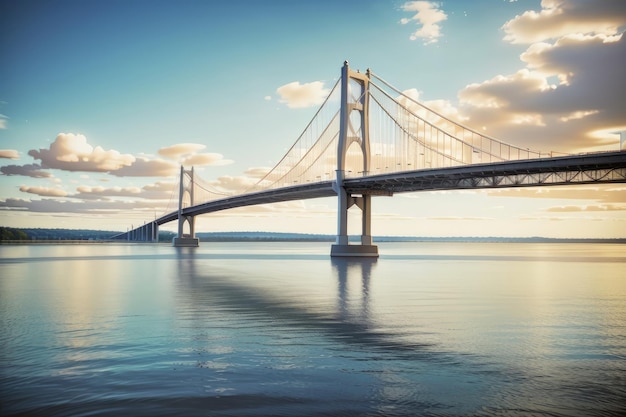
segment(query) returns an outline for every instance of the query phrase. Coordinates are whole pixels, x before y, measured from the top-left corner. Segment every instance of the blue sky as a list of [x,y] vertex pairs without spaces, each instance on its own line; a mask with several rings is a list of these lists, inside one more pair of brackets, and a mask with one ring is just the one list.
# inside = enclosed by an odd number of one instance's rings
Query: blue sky
[[[351,1],[4,1],[0,4],[0,225],[21,227],[60,227],[123,230],[175,209],[171,199],[180,162],[193,163],[201,178],[232,190],[252,180],[251,171],[272,167],[295,141],[317,110],[322,92],[334,84],[344,60],[363,71],[368,68],[401,90],[414,90],[424,102],[506,142],[543,151],[576,152],[618,149],[620,137],[613,132],[626,130],[626,38],[626,3],[620,0],[468,1],[415,2],[372,0]],[[374,235],[626,237],[626,188],[616,185],[473,192],[421,193],[374,199]],[[335,233],[335,202],[330,198],[232,210],[199,218],[198,231],[253,230]]]

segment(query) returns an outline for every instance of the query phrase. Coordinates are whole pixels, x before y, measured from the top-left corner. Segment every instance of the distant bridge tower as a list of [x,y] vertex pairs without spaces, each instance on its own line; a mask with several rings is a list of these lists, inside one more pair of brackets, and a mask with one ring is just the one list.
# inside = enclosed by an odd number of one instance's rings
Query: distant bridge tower
[[[355,143],[360,147],[363,159],[363,176],[368,175],[371,160],[369,134],[369,93],[370,71],[364,74],[350,70],[347,60],[342,67],[341,92],[340,125],[339,140],[337,154],[336,182],[332,185],[338,196],[338,225],[336,242],[331,249],[331,256],[336,257],[364,257],[378,257],[378,246],[372,245],[371,224],[371,194],[353,195],[346,190],[343,185],[346,169],[346,158],[349,146]],[[361,208],[362,222],[361,245],[350,245],[348,235],[348,210],[353,204]],[[361,126],[352,126],[353,113],[357,114],[356,118]],[[359,91],[351,91],[354,87]],[[356,131],[361,133],[355,136]]]
[[[172,239],[173,246],[180,247],[195,247],[199,246],[199,239],[195,237],[195,216],[187,216],[183,215],[183,200],[185,192],[189,193],[190,201],[190,206],[194,206],[194,171],[193,167],[187,171],[181,165],[180,176],[179,201],[178,214],[178,235]],[[184,225],[186,221],[189,226],[189,234],[185,235],[184,232]],[[186,187],[184,179],[185,174],[189,175],[190,181]]]

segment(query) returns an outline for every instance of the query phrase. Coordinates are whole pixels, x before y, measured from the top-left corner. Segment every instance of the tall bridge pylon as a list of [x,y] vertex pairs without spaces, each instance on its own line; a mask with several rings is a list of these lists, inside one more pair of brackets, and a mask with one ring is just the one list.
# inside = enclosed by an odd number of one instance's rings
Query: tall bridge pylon
[[[371,223],[371,195],[366,193],[355,195],[347,191],[344,185],[347,151],[354,144],[360,148],[362,155],[362,175],[368,175],[370,169],[371,161],[369,130],[369,93],[370,73],[369,69],[365,74],[351,70],[346,60],[342,68],[341,87],[340,127],[337,154],[336,182],[332,185],[338,196],[337,227],[336,243],[331,247],[331,256],[335,257],[348,256],[359,256],[378,257],[378,247],[372,244]],[[361,229],[361,245],[350,245],[348,234],[348,209],[355,204],[361,211],[362,220]]]
[[[189,206],[194,206],[194,171],[193,167],[189,170],[185,170],[183,166],[181,166],[180,173],[179,195],[178,218],[178,232],[177,236],[173,238],[172,244],[176,247],[195,247],[199,246],[199,239],[195,237],[195,216],[187,216],[183,214],[184,202],[184,197],[187,192],[189,199]],[[185,235],[184,231],[185,223],[187,223],[189,228],[189,233]],[[185,175],[189,176],[189,181],[185,182]]]

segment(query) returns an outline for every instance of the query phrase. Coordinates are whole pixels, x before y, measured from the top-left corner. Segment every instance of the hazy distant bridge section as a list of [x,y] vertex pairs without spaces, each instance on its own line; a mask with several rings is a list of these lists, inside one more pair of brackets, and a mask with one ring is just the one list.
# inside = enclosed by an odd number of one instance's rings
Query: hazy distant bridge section
[[[342,68],[342,75],[321,107],[285,156],[252,187],[242,193],[235,194],[196,177],[193,170],[181,167],[178,210],[168,213],[141,227],[119,235],[119,239],[151,241],[158,239],[158,226],[173,221],[178,221],[178,236],[173,240],[176,246],[198,246],[195,236],[195,216],[245,206],[324,197],[337,197],[338,205],[337,241],[331,250],[331,256],[378,256],[377,248],[371,242],[371,197],[398,193],[431,190],[498,188],[626,182],[626,152],[621,151],[573,155],[542,153],[508,144],[457,123],[425,106],[393,87],[370,71],[363,73],[351,70],[346,62]],[[349,244],[347,233],[347,209],[354,205],[362,210],[362,232],[360,244]]]

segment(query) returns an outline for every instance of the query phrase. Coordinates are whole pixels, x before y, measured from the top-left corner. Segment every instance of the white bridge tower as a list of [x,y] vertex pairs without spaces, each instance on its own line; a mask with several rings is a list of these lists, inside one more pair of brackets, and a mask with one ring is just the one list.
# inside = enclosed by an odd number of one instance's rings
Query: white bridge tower
[[[183,216],[183,200],[185,192],[189,193],[190,201],[190,206],[194,206],[194,171],[193,167],[187,171],[181,165],[180,176],[179,201],[178,214],[178,235],[174,237],[172,242],[174,247],[195,247],[199,246],[199,239],[195,237],[195,216]],[[184,234],[184,227],[186,221],[189,226],[189,234]],[[189,175],[190,181],[186,187],[184,179],[185,174]]]
[[[355,143],[361,148],[363,163],[362,176],[368,175],[371,161],[369,134],[369,90],[370,74],[369,70],[364,74],[350,70],[347,60],[342,67],[341,92],[340,125],[339,140],[337,154],[336,180],[333,187],[338,197],[338,225],[336,242],[331,248],[331,257],[378,257],[378,247],[372,244],[371,225],[371,195],[365,193],[358,195],[353,195],[345,189],[344,184],[346,169],[346,158],[349,146]],[[361,244],[349,245],[348,229],[348,210],[353,204],[361,209],[362,221]],[[355,113],[356,117],[352,118]]]

